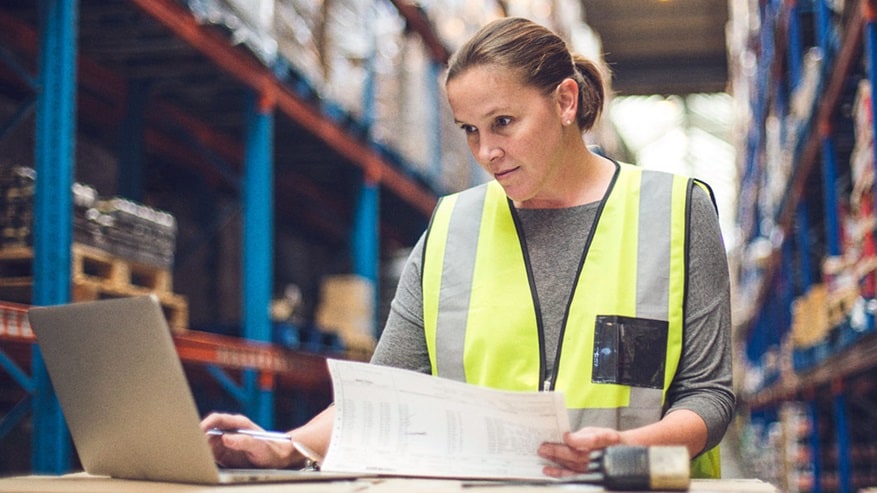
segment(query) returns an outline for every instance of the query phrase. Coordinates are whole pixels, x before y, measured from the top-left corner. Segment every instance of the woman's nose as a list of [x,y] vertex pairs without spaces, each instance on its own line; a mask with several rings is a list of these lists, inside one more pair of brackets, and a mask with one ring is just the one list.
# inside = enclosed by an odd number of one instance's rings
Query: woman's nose
[[487,164],[493,161],[502,155],[502,150],[495,142],[490,139],[486,139],[482,138],[479,142],[476,156],[479,162]]

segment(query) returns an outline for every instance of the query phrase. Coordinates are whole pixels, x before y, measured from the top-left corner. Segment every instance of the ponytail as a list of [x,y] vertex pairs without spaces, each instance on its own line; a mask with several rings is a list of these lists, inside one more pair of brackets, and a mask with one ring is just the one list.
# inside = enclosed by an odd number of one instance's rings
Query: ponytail
[[579,87],[579,106],[577,116],[577,122],[580,128],[587,130],[593,127],[602,112],[606,97],[605,73],[599,64],[579,55],[573,53],[572,57],[575,68],[575,79]]

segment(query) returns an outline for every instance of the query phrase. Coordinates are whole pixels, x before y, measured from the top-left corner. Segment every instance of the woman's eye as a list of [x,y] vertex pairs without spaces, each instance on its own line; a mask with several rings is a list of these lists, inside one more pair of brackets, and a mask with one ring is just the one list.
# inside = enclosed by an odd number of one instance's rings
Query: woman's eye
[[499,117],[497,117],[495,121],[495,125],[498,127],[504,127],[509,125],[512,121],[511,117],[503,116]]
[[465,125],[460,125],[460,128],[467,134],[472,134],[477,133],[477,129],[473,126],[471,125],[467,125],[463,124]]

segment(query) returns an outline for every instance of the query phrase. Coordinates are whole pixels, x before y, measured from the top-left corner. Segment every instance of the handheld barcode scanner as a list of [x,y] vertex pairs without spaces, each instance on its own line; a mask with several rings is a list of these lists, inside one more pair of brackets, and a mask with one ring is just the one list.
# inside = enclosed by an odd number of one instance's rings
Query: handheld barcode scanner
[[683,446],[611,446],[602,451],[592,454],[588,473],[570,478],[573,482],[577,477],[579,482],[592,482],[598,484],[609,490],[644,491],[659,490],[683,491],[688,489],[690,484],[690,459],[687,449]]

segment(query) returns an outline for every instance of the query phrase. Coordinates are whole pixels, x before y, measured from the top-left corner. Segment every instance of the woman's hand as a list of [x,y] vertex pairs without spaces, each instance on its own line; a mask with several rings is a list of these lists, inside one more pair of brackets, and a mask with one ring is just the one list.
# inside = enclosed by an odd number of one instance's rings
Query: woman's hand
[[[208,441],[216,461],[220,466],[229,467],[286,468],[292,466],[295,459],[300,459],[291,442],[284,442],[260,440],[244,434],[228,433],[208,436]],[[212,413],[201,421],[201,429],[205,434],[212,429],[231,430],[238,429],[263,430],[244,415],[216,413]]]
[[614,445],[683,445],[687,447],[690,457],[694,457],[704,449],[707,439],[707,429],[704,420],[693,411],[682,409],[667,413],[659,422],[621,432],[610,428],[587,427],[565,434],[563,443],[543,443],[538,450],[539,456],[554,462],[555,466],[546,466],[543,471],[546,475],[554,477],[563,477],[582,473],[587,471],[590,453]]
[[549,476],[558,478],[580,474],[587,472],[591,452],[604,449],[609,446],[622,443],[622,434],[616,430],[609,428],[587,427],[574,432],[569,432],[564,435],[563,443],[543,443],[538,450],[538,455],[543,458],[552,461],[555,465],[545,467],[542,472]]

